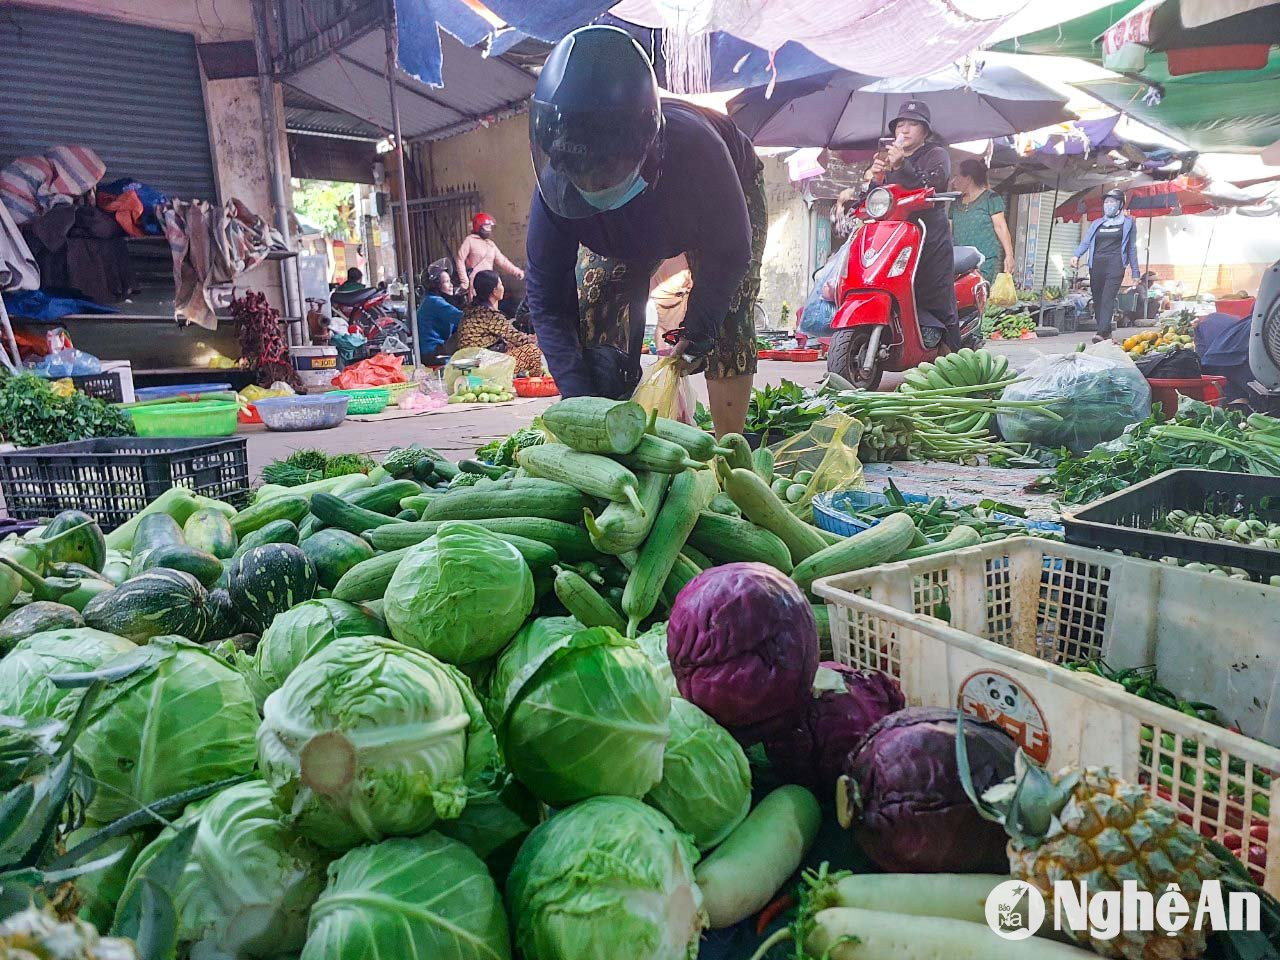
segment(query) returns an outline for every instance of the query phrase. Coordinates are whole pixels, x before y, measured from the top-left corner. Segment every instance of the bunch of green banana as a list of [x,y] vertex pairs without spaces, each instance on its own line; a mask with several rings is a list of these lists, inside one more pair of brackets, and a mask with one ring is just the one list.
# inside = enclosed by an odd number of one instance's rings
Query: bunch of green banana
[[925,362],[905,373],[904,382],[898,389],[906,393],[962,387],[989,385],[990,390],[974,392],[970,395],[981,396],[985,394],[998,395],[1010,378],[1008,359],[980,349],[976,351],[969,348],[963,348],[957,352],[940,356],[932,363]]

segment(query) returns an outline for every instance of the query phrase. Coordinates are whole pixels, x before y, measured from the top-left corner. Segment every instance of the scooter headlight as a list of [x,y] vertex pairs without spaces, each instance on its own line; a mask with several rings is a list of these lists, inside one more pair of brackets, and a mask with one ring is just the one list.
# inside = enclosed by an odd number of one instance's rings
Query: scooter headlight
[[882,187],[877,187],[870,191],[865,198],[864,205],[868,214],[875,219],[881,219],[888,214],[893,204],[892,196],[889,190]]

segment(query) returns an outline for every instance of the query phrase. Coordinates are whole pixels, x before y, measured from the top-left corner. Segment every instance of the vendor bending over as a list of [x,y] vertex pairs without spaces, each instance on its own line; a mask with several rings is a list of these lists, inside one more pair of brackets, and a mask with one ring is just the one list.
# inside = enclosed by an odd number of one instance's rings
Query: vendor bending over
[[711,410],[718,434],[742,431],[756,367],[754,308],[760,288],[760,265],[767,228],[762,168],[749,141],[728,118],[679,101],[660,101],[652,67],[642,49],[623,30],[595,25],[572,32],[554,48],[541,73],[530,111],[530,138],[538,189],[532,199],[527,240],[527,296],[538,339],[562,395],[628,398],[640,379],[640,359],[651,276],[663,260],[685,253],[694,279],[676,353],[682,373],[706,372]]

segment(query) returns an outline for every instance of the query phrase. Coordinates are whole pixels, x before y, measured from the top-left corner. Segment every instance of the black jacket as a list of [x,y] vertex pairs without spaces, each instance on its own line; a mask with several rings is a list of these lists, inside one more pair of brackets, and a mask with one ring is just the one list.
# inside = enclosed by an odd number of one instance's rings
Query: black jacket
[[[935,203],[917,217],[926,233],[915,281],[917,308],[927,311],[938,323],[950,327],[956,323],[953,246],[950,222],[945,203]],[[902,166],[886,175],[885,182],[911,189],[931,186],[937,193],[950,190],[951,166],[949,152],[944,144],[931,139],[912,155],[905,158]]]
[[713,339],[719,335],[731,302],[748,269],[752,252],[745,189],[755,179],[758,161],[750,141],[727,117],[678,101],[662,101],[665,126],[658,178],[645,191],[621,208],[584,219],[566,219],[553,214],[536,190],[532,199],[526,245],[527,262],[526,283],[528,303],[540,346],[563,397],[600,392],[579,340],[579,311],[575,270],[579,244],[603,256],[656,265],[665,259],[693,251],[698,256],[698,277],[689,298],[684,324],[695,336]]

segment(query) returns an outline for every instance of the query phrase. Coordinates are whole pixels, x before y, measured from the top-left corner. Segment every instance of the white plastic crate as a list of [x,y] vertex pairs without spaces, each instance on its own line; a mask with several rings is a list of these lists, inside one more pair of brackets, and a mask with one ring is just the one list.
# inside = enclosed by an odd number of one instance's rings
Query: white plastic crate
[[[1176,804],[1184,821],[1236,850],[1269,892],[1280,895],[1280,666],[1280,589],[1196,573],[1177,567],[1039,539],[1017,538],[823,579],[813,588],[830,606],[833,651],[838,662],[889,671],[900,678],[909,705],[958,707],[999,724],[1035,759],[1054,769],[1077,764],[1104,766]],[[1155,664],[1160,682],[1187,699],[1212,702],[1244,731],[1240,734],[1125,692],[1119,684],[1058,665],[1100,656],[1114,670]]]

